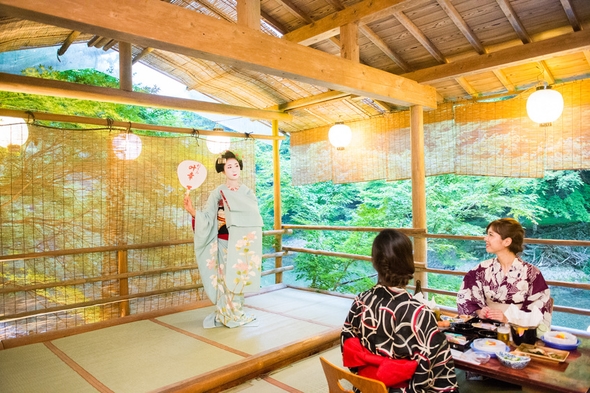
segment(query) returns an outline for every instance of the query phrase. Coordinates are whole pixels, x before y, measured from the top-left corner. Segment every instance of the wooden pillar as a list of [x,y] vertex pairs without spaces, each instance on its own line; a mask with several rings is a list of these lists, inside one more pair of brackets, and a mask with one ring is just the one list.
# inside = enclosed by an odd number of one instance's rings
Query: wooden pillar
[[119,71],[120,89],[127,91],[132,91],[132,52],[130,43],[123,42],[119,42]]
[[[282,229],[282,216],[281,197],[280,174],[280,166],[279,143],[279,139],[273,139],[273,177],[274,199],[274,229],[278,230]],[[282,235],[276,235],[275,244],[275,251],[278,252],[282,250]],[[278,137],[278,120],[272,120],[272,134],[274,137]],[[282,257],[275,257],[275,268],[279,268],[282,267]],[[275,283],[282,283],[283,279],[281,272],[275,274]]]
[[[423,107],[417,105],[410,108],[411,150],[412,178],[412,208],[413,228],[426,228],[427,223],[426,212],[425,162],[424,157],[424,138]],[[414,261],[418,267],[427,266],[427,242],[426,238],[414,238]],[[422,271],[417,271],[414,280],[420,280],[422,283],[422,287],[427,287],[427,274]]]
[[360,61],[360,52],[358,42],[358,21],[351,23],[347,24],[340,27],[341,56],[343,58],[351,60],[357,63]]
[[260,21],[261,17],[260,4],[260,0],[236,0],[237,20],[237,24],[246,27],[256,30],[260,30]]

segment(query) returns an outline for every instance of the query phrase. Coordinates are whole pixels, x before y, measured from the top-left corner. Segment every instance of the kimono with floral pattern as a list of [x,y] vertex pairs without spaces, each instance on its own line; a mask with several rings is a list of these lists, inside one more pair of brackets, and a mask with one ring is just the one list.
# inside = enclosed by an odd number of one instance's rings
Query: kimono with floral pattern
[[[194,244],[195,252],[201,278],[206,295],[216,305],[216,311],[205,318],[204,327],[208,328],[218,326],[237,327],[253,321],[255,316],[246,314],[243,309],[244,292],[258,291],[260,287],[262,244],[262,219],[260,215],[256,196],[248,187],[242,184],[238,190],[230,190],[224,183],[211,192],[204,210],[196,212],[195,219]],[[221,202],[225,215],[225,223],[229,232],[228,241],[218,237],[218,208]]]
[[507,274],[503,273],[501,265],[496,257],[482,262],[465,275],[461,288],[457,296],[457,306],[459,314],[471,315],[485,306],[495,303],[507,306],[514,304],[524,311],[532,311],[532,307],[536,306],[543,315],[543,320],[538,329],[538,335],[550,330],[551,321],[550,291],[540,271],[537,267],[518,258],[515,259]]
[[405,290],[398,288],[389,288],[381,285],[377,285],[358,295],[352,305],[341,332],[341,341],[342,347],[347,339],[358,337],[362,345],[372,353],[394,359],[402,359],[417,360],[418,366],[413,377],[409,382],[407,387],[397,388],[389,387],[389,393],[400,392],[451,392],[458,391],[454,364],[445,335],[439,331],[434,314],[423,304],[415,299]]

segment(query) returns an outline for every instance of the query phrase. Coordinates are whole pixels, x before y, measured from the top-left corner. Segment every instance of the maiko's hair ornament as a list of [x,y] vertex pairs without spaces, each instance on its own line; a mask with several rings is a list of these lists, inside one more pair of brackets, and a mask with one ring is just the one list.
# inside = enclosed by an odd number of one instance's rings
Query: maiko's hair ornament
[[227,150],[223,152],[219,155],[221,156],[217,158],[215,166],[217,173],[220,173],[224,171],[224,167],[227,160],[232,158],[237,160],[239,164],[240,168],[240,170],[243,170],[243,162],[239,155],[232,152],[232,151]]

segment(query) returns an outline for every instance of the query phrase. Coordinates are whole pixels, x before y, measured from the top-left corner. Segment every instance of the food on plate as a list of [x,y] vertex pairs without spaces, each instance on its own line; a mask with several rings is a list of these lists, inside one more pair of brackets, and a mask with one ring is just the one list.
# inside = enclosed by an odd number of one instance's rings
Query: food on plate
[[550,348],[546,347],[541,347],[533,345],[527,344],[520,344],[513,353],[529,355],[537,359],[542,360],[556,361],[563,362],[570,352]]
[[442,321],[437,321],[438,326],[441,327],[450,327],[450,321],[448,320],[440,320]]

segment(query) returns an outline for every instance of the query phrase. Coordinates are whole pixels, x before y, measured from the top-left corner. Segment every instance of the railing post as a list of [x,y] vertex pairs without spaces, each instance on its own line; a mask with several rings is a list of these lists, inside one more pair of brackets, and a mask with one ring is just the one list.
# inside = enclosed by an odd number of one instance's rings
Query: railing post
[[[274,229],[279,231],[282,227],[281,193],[280,180],[280,166],[279,143],[279,139],[273,139],[273,178],[274,200]],[[282,250],[282,235],[280,234],[275,236],[275,251],[278,252]],[[272,135],[276,137],[278,136],[278,120],[272,120]],[[275,268],[278,268],[282,267],[282,257],[275,257]],[[275,273],[275,283],[282,283],[282,272]]]

